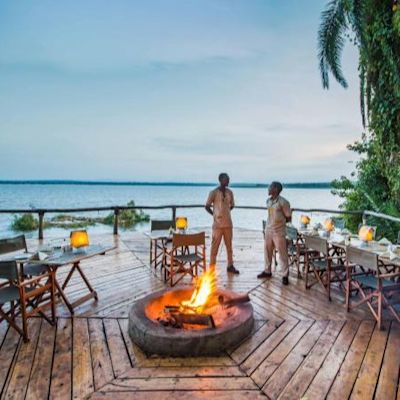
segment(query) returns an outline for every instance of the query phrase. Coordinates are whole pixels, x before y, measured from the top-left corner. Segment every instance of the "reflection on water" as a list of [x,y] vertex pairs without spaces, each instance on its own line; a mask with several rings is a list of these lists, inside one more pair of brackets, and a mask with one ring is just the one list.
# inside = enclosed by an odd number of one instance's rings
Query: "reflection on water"
[[[22,185],[6,184],[0,186],[0,208],[71,208],[105,206],[126,205],[131,199],[138,205],[204,204],[208,194],[212,187],[134,186],[118,186],[68,185]],[[337,209],[340,202],[338,198],[333,196],[328,189],[284,189],[282,195],[288,199],[293,207],[302,208],[316,208]],[[257,206],[264,206],[267,194],[266,188],[233,188],[236,205]],[[261,221],[266,218],[265,212],[260,210],[234,210],[232,215],[235,226],[252,229],[261,229]],[[212,224],[211,217],[204,209],[178,209],[178,213],[188,217],[189,227],[208,226]],[[14,234],[9,228],[13,216],[0,214],[0,236],[2,237]],[[152,218],[167,219],[171,217],[171,210],[153,210],[148,212]],[[88,227],[89,233],[112,232],[112,227],[106,226]],[[46,236],[55,236],[66,235],[62,229],[55,228],[46,231]],[[312,223],[321,221],[327,216],[314,214],[312,218]],[[142,224],[134,228],[138,230],[148,230],[148,224]],[[293,219],[296,225],[300,216],[295,214]],[[102,213],[95,212],[94,215],[106,215],[108,212]]]

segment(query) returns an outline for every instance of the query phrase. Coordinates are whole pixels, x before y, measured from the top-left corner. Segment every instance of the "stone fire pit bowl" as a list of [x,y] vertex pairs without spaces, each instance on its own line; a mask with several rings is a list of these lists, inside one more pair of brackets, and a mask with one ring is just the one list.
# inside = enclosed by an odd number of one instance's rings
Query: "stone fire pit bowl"
[[[225,350],[237,344],[250,334],[254,323],[252,306],[250,302],[236,305],[229,309],[229,316],[221,321],[216,320],[216,328],[206,327],[202,329],[181,329],[163,325],[157,321],[149,318],[149,308],[163,304],[170,304],[169,299],[173,296],[184,299],[189,299],[194,288],[178,288],[160,291],[147,296],[134,303],[129,314],[129,334],[132,340],[136,344],[148,355],[158,355],[174,357],[203,356],[214,356],[222,354]],[[218,289],[218,295],[222,294],[226,300],[238,296],[235,293]]]

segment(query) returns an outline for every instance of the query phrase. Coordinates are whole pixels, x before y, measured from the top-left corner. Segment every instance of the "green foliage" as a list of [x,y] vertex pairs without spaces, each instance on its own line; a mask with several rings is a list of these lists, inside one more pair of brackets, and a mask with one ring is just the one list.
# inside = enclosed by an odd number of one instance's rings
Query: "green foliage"
[[21,231],[23,232],[35,230],[38,228],[38,221],[33,215],[33,214],[28,213],[30,214],[26,214],[20,215],[21,216],[15,215],[13,216],[13,220],[11,224],[11,229],[15,231]]
[[[149,215],[144,213],[143,210],[129,209],[121,210],[119,216],[119,225],[124,228],[128,228],[133,226],[138,223],[143,222],[148,222],[150,218]],[[104,224],[112,225],[114,222],[114,215],[115,214],[111,213],[102,220]],[[127,206],[131,207],[135,207],[135,202],[132,200],[127,203]]]
[[[360,98],[362,116],[365,129],[361,141],[349,146],[350,150],[357,152],[360,156],[360,160],[356,165],[356,169],[351,178],[343,177],[333,182],[333,192],[344,199],[342,207],[347,210],[356,209],[367,209],[396,216],[400,216],[400,56],[400,9],[393,0],[331,0],[323,13],[319,34],[319,51],[322,82],[325,88],[329,88],[329,74],[331,73],[342,86],[346,86],[346,82],[341,72],[340,63],[341,54],[346,38],[356,45],[359,51]],[[372,218],[367,222],[378,227],[378,235],[395,239],[400,228],[398,224]],[[356,230],[360,221],[359,217],[347,216],[346,221],[349,227]]]

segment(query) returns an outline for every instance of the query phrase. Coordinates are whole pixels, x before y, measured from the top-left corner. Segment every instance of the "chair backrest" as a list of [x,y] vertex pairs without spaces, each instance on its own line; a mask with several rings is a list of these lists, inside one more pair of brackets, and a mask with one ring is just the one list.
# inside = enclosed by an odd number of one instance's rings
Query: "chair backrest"
[[298,237],[298,232],[296,228],[292,226],[286,226],[286,238],[293,241],[297,241]]
[[18,269],[16,261],[0,261],[0,279],[14,280],[18,280]]
[[27,251],[27,247],[26,242],[25,235],[20,235],[15,237],[11,238],[0,239],[0,254],[4,254],[16,251],[21,250]]
[[185,246],[205,246],[205,232],[199,232],[201,233],[191,234],[174,234],[173,237],[172,241],[174,249],[175,248]]
[[329,254],[328,253],[328,244],[327,240],[317,236],[304,235],[304,241],[306,248],[317,251],[325,255]]
[[175,228],[175,221],[171,220],[151,220],[151,231],[167,230],[171,228]]
[[379,267],[378,255],[374,253],[358,248],[351,246],[346,246],[346,256],[348,263],[357,265],[379,272],[378,265]]
[[344,228],[345,230],[345,220],[342,218],[333,218],[334,222],[334,224],[335,228],[343,230]]

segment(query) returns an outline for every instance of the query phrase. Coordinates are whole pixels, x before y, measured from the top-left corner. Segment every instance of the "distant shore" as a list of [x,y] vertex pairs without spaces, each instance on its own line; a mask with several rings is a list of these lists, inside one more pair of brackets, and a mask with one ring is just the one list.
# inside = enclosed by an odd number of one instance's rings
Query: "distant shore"
[[[10,184],[27,185],[85,185],[108,186],[167,186],[204,187],[215,186],[215,182],[203,182],[199,183],[191,182],[152,182],[130,181],[98,181],[64,180],[0,180],[0,185]],[[307,188],[311,189],[330,188],[331,184],[328,182],[298,182],[296,183],[283,183],[284,187],[297,189],[295,188],[303,189]],[[234,188],[267,188],[269,184],[267,183],[241,183],[236,182],[229,185]]]

